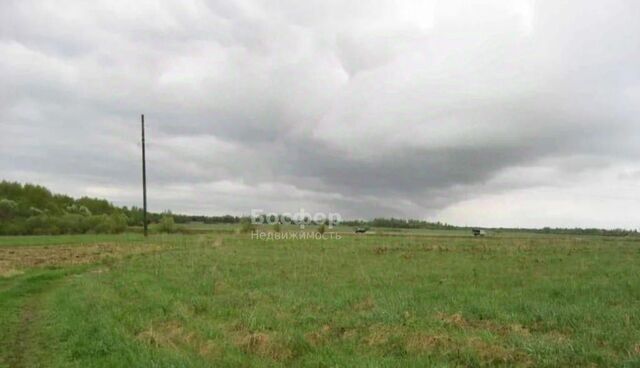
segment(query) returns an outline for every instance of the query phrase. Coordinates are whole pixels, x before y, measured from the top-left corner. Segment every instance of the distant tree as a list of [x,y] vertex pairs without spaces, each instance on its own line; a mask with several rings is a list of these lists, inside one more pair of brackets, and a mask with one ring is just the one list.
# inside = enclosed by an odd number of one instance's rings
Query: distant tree
[[88,216],[92,215],[91,211],[85,206],[77,204],[71,204],[67,206],[66,205],[65,209],[67,213],[72,214],[76,214],[84,216]]
[[103,199],[99,199],[86,197],[81,197],[83,198],[78,199],[76,203],[87,208],[91,213],[96,215],[105,214],[109,215],[113,213],[116,209],[112,204],[107,201]]
[[10,220],[18,215],[18,205],[14,200],[4,199],[0,199],[0,220]]

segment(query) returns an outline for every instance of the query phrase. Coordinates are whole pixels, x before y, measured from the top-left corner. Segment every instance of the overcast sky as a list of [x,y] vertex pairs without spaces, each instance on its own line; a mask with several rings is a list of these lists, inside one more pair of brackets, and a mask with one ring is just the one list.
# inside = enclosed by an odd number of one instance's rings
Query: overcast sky
[[373,1],[291,0],[46,1],[1,0],[0,11],[0,179],[38,183],[62,193],[103,197],[119,205],[140,205],[139,113],[145,113],[147,122],[149,201],[151,209],[197,214],[249,214],[252,208],[276,211],[338,212],[344,217],[398,216],[444,221],[461,225],[540,227],[544,226],[640,228],[640,2],[635,0]]

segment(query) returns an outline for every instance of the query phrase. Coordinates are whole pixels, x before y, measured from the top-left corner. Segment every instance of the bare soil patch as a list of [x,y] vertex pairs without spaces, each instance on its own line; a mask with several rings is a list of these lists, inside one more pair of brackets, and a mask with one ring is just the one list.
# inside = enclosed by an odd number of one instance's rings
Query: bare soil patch
[[28,247],[0,248],[0,277],[9,277],[23,272],[23,270],[36,267],[63,266],[95,263],[109,258],[116,259],[129,255],[156,252],[160,250],[161,246],[148,244],[144,245],[119,244],[109,243],[101,243],[87,246],[58,246],[44,247],[40,246]]

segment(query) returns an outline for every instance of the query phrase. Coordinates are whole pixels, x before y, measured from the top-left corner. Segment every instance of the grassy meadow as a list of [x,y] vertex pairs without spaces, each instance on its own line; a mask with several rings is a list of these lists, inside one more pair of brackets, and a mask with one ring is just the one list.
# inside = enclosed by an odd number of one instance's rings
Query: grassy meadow
[[380,232],[363,235],[343,234],[341,239],[315,240],[259,240],[224,229],[189,235],[154,235],[145,240],[139,233],[108,236],[0,237],[0,367],[148,367],[394,367],[521,366],[526,367],[591,366],[640,367],[640,238],[619,238],[501,234],[476,239],[465,233]]

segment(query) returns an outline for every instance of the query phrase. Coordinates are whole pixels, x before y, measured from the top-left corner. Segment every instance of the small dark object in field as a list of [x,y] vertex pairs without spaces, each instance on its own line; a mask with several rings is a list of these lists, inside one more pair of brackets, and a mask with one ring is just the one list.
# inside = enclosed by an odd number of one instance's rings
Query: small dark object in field
[[478,236],[484,236],[486,235],[486,231],[481,229],[472,229],[473,235],[477,237]]
[[355,229],[355,233],[364,233],[369,229],[365,228],[362,228],[360,227]]

